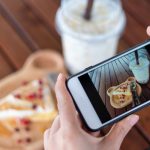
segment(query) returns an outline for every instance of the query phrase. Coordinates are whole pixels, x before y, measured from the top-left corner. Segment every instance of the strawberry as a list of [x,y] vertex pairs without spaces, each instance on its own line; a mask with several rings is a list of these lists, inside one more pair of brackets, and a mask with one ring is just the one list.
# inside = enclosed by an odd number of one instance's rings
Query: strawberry
[[24,125],[28,125],[32,122],[30,120],[26,118],[21,118],[23,119],[20,119],[21,124]]

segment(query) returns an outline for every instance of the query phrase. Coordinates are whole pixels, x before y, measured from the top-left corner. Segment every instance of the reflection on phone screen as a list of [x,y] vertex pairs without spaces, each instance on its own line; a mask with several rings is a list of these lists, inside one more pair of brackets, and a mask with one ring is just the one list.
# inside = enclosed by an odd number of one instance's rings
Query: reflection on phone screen
[[150,73],[149,69],[150,63],[150,45],[120,57],[94,70],[79,77],[79,80],[84,89],[88,96],[92,104],[95,108],[100,118],[103,123],[135,107],[149,100],[150,100],[150,79],[149,81]]

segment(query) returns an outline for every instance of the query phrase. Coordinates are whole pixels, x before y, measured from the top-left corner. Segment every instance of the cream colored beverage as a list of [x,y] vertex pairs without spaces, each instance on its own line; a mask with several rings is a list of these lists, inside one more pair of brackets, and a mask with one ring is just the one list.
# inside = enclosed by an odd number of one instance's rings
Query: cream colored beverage
[[89,21],[83,18],[87,3],[87,0],[70,0],[64,4],[58,11],[56,17],[57,28],[60,33],[62,41],[63,50],[66,66],[67,64],[68,70],[72,73],[76,73],[80,71],[89,66],[94,65],[111,57],[115,55],[118,43],[118,41],[123,30],[125,25],[125,16],[120,4],[118,0],[95,0],[91,14],[91,18]]
[[136,60],[134,59],[129,63],[129,67],[132,71],[136,79],[139,83],[144,84],[148,83],[149,79],[149,61],[148,59],[143,57],[144,58],[140,57],[142,58],[139,58],[139,65],[136,64]]

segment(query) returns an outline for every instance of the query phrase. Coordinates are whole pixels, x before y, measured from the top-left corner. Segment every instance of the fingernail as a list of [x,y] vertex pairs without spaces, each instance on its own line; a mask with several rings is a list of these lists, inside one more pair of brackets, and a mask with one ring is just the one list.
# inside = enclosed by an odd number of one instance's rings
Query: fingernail
[[62,77],[63,76],[62,73],[60,73],[57,78],[57,80],[60,80]]
[[139,120],[139,116],[137,115],[132,115],[129,117],[129,121],[131,126],[135,125],[138,121]]
[[60,73],[57,78],[57,82],[59,80],[66,80],[66,78],[63,73]]

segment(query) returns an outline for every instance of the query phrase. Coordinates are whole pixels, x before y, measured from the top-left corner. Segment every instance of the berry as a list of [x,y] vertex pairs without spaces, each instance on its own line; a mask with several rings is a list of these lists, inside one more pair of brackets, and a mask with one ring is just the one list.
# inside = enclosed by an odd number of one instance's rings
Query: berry
[[19,94],[15,94],[14,97],[20,99],[21,97],[21,95]]
[[23,140],[19,139],[18,138],[17,143],[22,143],[22,141]]
[[35,105],[34,103],[32,106],[32,109],[36,109],[37,107],[36,103]]
[[29,127],[25,127],[26,132],[27,131],[30,131],[30,128]]
[[26,138],[26,142],[29,143],[31,142],[31,139],[30,138]]
[[33,99],[37,98],[37,94],[35,93],[31,93],[33,94],[29,94],[27,97],[27,99],[31,100],[35,100]]
[[28,81],[24,81],[23,80],[22,85],[27,85],[28,83]]
[[21,124],[26,125],[28,125],[32,122],[28,119],[24,118],[20,120]]
[[39,79],[38,81],[40,85],[43,85],[43,83],[42,79]]
[[19,128],[15,128],[15,131],[18,132],[21,130]]

